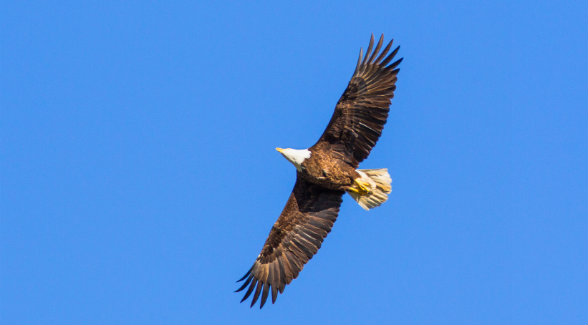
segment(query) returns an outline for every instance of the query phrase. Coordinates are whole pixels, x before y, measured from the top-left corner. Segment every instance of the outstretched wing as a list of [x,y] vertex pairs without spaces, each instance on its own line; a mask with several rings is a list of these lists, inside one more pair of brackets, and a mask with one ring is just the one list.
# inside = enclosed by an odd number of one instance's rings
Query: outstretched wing
[[240,281],[246,281],[236,292],[248,288],[241,302],[245,300],[254,292],[251,307],[255,304],[261,293],[260,309],[264,305],[271,290],[273,304],[276,300],[278,292],[283,293],[285,286],[295,279],[308,261],[316,254],[324,239],[330,231],[337,217],[344,192],[329,190],[305,181],[299,174],[294,188],[280,216],[272,228],[260,254],[251,268]]
[[392,45],[392,41],[378,54],[383,43],[383,34],[373,52],[374,39],[373,34],[364,58],[360,50],[360,53],[355,71],[346,89],[337,104],[331,119],[325,131],[315,146],[324,141],[344,147],[347,154],[352,156],[358,164],[367,157],[379,138],[387,119],[391,100],[394,95],[395,85],[397,79],[398,67],[403,58],[389,64],[399,50],[399,46],[388,55],[387,55]]

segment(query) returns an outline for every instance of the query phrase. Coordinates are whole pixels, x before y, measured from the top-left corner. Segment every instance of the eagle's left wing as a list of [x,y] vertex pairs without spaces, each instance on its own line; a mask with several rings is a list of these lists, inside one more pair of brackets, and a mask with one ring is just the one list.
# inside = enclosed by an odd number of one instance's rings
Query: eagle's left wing
[[272,228],[260,254],[251,268],[240,281],[246,280],[237,292],[248,288],[241,302],[245,300],[254,292],[251,307],[255,304],[261,294],[260,309],[264,305],[271,289],[273,304],[276,300],[278,292],[282,293],[286,285],[296,278],[305,265],[320,248],[323,240],[330,231],[337,217],[344,192],[329,190],[305,181],[299,174],[294,188],[280,216]]
[[392,45],[392,41],[380,52],[383,42],[383,34],[374,49],[374,39],[373,34],[365,55],[360,54],[355,71],[346,89],[337,104],[328,126],[315,146],[319,146],[322,141],[345,148],[349,157],[355,160],[354,166],[356,166],[367,157],[379,138],[388,117],[389,107],[396,88],[397,75],[399,71],[398,66],[402,60],[402,58],[392,62],[399,49],[398,47],[388,54]]

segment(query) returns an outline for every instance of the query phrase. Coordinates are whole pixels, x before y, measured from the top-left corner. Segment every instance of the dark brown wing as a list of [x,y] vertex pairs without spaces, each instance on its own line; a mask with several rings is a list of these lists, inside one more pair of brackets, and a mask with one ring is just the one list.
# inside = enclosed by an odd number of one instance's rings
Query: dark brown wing
[[246,280],[237,292],[248,288],[241,302],[245,300],[254,292],[251,307],[255,304],[261,294],[260,309],[265,303],[271,290],[273,304],[276,300],[278,292],[282,293],[286,285],[296,278],[305,265],[320,248],[323,240],[330,231],[337,217],[344,192],[329,190],[305,181],[298,175],[294,188],[280,216],[272,228],[260,254],[251,268],[240,281]]
[[374,39],[373,34],[364,58],[361,51],[355,71],[346,89],[337,104],[331,119],[319,142],[326,141],[332,144],[344,146],[348,155],[352,155],[358,164],[367,157],[379,138],[387,119],[390,103],[396,88],[395,84],[399,70],[397,67],[403,58],[389,64],[399,50],[399,46],[388,55],[392,41],[378,54],[383,42],[383,34],[373,52]]

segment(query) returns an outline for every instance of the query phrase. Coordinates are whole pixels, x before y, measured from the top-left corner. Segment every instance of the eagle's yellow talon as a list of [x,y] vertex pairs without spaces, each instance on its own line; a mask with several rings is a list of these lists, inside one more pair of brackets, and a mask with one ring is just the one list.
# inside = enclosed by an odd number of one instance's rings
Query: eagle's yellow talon
[[367,182],[363,181],[359,179],[355,179],[354,181],[354,185],[357,185],[352,187],[349,189],[353,192],[361,194],[366,194],[371,192],[370,184]]
[[359,189],[358,191],[357,189],[353,187],[349,187],[348,190],[349,191],[355,193],[359,193]]
[[361,190],[367,192],[371,191],[370,190],[368,186],[369,186],[369,183],[359,182],[358,184]]

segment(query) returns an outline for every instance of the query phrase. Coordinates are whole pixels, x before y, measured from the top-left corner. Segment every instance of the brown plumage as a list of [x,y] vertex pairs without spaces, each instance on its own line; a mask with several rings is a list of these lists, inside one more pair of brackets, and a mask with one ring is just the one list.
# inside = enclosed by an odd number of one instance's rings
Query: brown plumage
[[383,35],[373,50],[374,40],[373,34],[364,58],[361,50],[355,71],[345,91],[338,102],[332,117],[326,129],[316,144],[306,150],[278,149],[282,154],[295,165],[298,170],[296,184],[280,216],[272,228],[260,254],[251,268],[239,281],[245,281],[237,291],[246,290],[243,301],[253,294],[252,307],[261,296],[260,309],[264,305],[271,292],[272,304],[276,301],[278,293],[283,293],[285,286],[295,279],[308,261],[316,254],[324,239],[330,231],[337,217],[343,194],[348,191],[360,205],[367,209],[377,206],[385,201],[390,190],[390,179],[386,170],[356,170],[360,162],[367,158],[380,136],[388,115],[390,101],[394,94],[398,66],[402,59],[389,64],[397,53],[398,47],[389,54],[392,41],[380,52],[383,42]]
[[355,71],[346,89],[336,105],[335,111],[326,129],[316,145],[326,142],[344,147],[346,152],[355,159],[354,166],[356,166],[367,157],[379,138],[388,116],[390,102],[393,97],[396,88],[395,83],[397,79],[398,67],[402,58],[388,65],[400,48],[398,47],[385,57],[392,44],[392,40],[376,58],[383,42],[383,34],[375,49],[371,52],[374,40],[373,34],[364,58],[361,51]]

